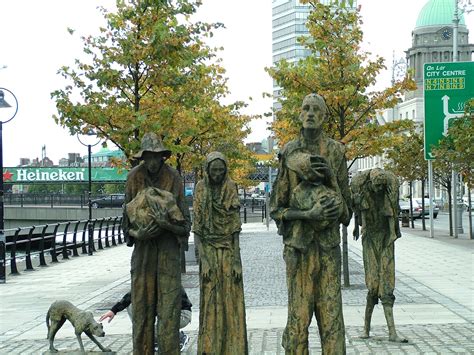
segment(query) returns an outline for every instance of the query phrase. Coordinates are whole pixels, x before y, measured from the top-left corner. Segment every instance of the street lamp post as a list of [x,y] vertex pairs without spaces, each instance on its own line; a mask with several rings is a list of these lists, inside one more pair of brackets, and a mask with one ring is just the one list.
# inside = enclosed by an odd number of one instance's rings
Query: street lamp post
[[[0,107],[1,111],[0,120],[0,170],[2,173],[2,177],[0,180],[0,284],[6,282],[6,237],[4,231],[4,195],[3,172],[3,141],[2,137],[3,125],[12,120],[16,115],[18,111],[18,102],[15,95],[9,90],[4,88],[0,88]],[[11,96],[13,101],[9,103],[10,99],[9,97],[5,98],[5,92]]]
[[[93,141],[93,145],[91,142],[82,142],[81,137],[78,133],[77,137],[80,143],[88,148],[88,213],[88,255],[93,255],[94,243],[93,235],[92,218],[92,205],[91,201],[92,185],[91,158],[91,148],[99,143],[100,139]],[[91,130],[86,133],[86,136],[92,137],[97,135]]]

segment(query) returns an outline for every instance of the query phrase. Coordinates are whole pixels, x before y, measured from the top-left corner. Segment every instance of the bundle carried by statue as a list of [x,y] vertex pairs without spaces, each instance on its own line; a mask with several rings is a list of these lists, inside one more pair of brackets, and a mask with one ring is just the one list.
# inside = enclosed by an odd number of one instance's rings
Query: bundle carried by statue
[[[308,153],[302,150],[297,149],[290,154],[287,160],[287,167],[298,175],[301,181],[293,191],[290,201],[290,207],[302,210],[310,210],[316,205],[321,205],[325,199],[333,199],[335,204],[339,207],[341,214],[343,209],[342,197],[338,190],[331,188],[329,183],[313,169],[313,164],[323,163],[327,164],[327,161],[321,156]],[[315,231],[319,231],[327,229],[331,225],[338,224],[338,221],[314,220],[309,223]],[[294,222],[295,225],[301,224],[301,222]]]
[[161,221],[177,225],[176,224],[184,223],[185,221],[183,214],[177,205],[176,200],[173,194],[167,191],[154,187],[147,187],[139,192],[132,201],[126,204],[126,211],[133,229],[147,228],[151,223]]

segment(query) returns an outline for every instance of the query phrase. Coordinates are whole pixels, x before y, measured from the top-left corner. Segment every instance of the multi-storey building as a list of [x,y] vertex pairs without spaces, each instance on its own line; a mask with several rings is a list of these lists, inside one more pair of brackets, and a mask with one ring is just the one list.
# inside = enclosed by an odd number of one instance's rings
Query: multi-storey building
[[[284,59],[290,62],[295,62],[310,55],[311,51],[307,49],[298,42],[298,37],[310,35],[306,25],[307,19],[311,9],[311,5],[305,4],[301,4],[299,0],[272,0],[272,61],[274,66],[279,61]],[[274,110],[280,109],[281,107],[277,100],[281,95],[280,89],[275,81],[273,87]],[[320,2],[329,4],[332,0],[323,0]]]
[[[290,62],[294,62],[309,55],[311,52],[298,42],[298,38],[302,36],[308,35],[308,30],[306,26],[307,19],[310,11],[310,5],[301,4],[298,0],[272,0],[272,61],[274,65],[281,60],[285,59]],[[275,81],[273,85],[274,110],[280,109],[281,107],[277,100],[280,96],[280,89]]]

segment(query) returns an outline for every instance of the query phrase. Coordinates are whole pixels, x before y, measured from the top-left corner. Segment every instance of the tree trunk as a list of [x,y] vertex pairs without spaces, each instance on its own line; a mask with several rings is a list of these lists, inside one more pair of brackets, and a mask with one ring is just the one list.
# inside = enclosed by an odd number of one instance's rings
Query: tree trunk
[[425,193],[425,179],[422,179],[421,184],[422,206],[422,230],[425,231],[426,231],[425,214],[425,203],[424,199]]
[[342,249],[343,255],[343,273],[344,287],[349,287],[350,285],[349,273],[348,258],[348,235],[347,228],[344,224],[342,227],[343,251]]
[[184,177],[182,173],[182,166],[183,154],[179,153],[176,156],[176,169],[181,177],[182,175],[183,179]]
[[472,210],[471,205],[472,207],[471,189],[469,185],[468,186],[468,217],[469,233],[469,237],[470,239],[474,239],[473,237],[472,214]]
[[413,182],[411,180],[409,183],[409,190],[410,192],[409,197],[410,205],[410,209],[409,214],[410,212],[411,227],[412,229],[416,228],[414,226],[413,207],[412,197],[413,193],[413,185],[412,187]]
[[449,215],[448,213],[449,219],[449,235],[452,236],[453,236],[453,222],[452,217],[453,219],[452,212],[452,194],[451,185],[449,182],[447,190],[448,194],[448,203]]

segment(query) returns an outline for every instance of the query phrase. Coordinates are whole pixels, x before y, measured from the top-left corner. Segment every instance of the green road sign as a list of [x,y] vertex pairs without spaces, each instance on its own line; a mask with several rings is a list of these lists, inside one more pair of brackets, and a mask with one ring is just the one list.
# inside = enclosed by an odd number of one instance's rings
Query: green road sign
[[446,63],[428,63],[424,65],[424,99],[425,109],[424,132],[424,141],[425,159],[430,160],[435,158],[432,154],[432,148],[437,147],[441,138],[447,135],[448,128],[452,119],[463,116],[464,112],[465,104],[469,99],[474,97],[474,62],[448,62]]

